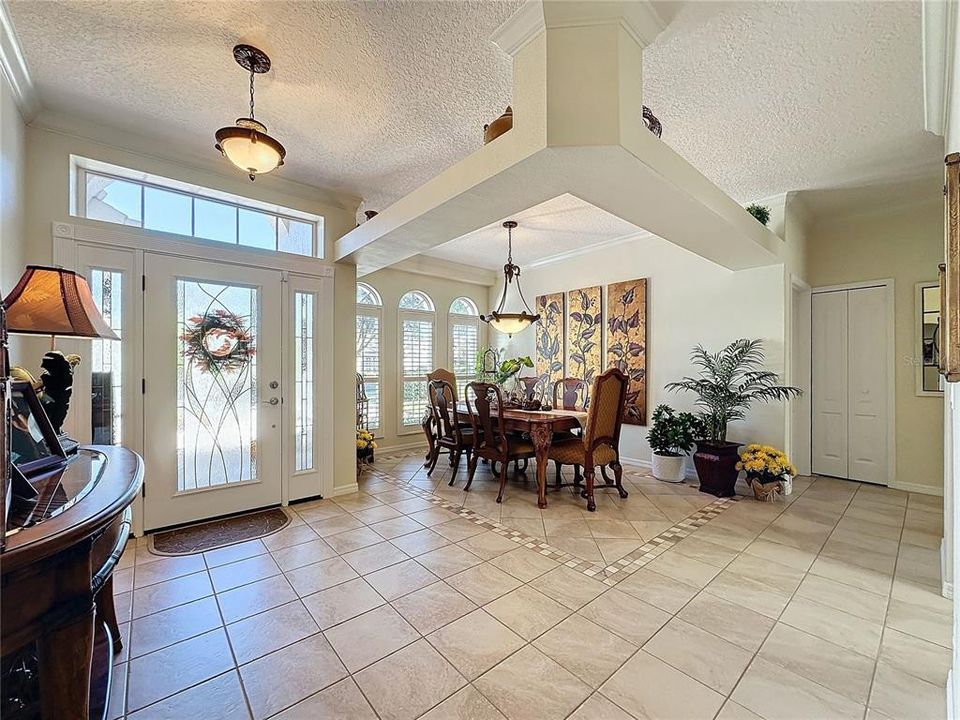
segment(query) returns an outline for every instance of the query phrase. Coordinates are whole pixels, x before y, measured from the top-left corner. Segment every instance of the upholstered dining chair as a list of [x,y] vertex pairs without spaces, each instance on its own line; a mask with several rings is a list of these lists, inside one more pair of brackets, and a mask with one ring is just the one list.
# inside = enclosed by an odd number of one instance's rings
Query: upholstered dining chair
[[[565,377],[554,382],[552,394],[553,408],[557,410],[580,411],[584,409],[579,403],[580,399],[584,396],[587,385],[584,379],[573,377]],[[561,462],[555,462],[556,474],[556,484],[559,488],[562,483]],[[574,465],[574,485],[579,485],[582,480],[580,465]],[[573,435],[579,435],[583,433],[579,430],[574,433],[566,433],[566,437]],[[557,437],[558,441],[565,438]]]
[[469,463],[473,450],[474,436],[471,430],[465,428],[455,420],[455,403],[448,398],[455,397],[455,390],[451,384],[445,380],[433,380],[428,383],[428,392],[431,410],[434,417],[434,423],[437,429],[436,451],[427,472],[431,474],[435,468],[440,454],[444,450],[450,455],[453,471],[448,485],[453,486],[461,457],[465,454]]
[[489,460],[492,467],[499,463],[499,492],[497,498],[498,503],[502,502],[506,481],[508,464],[511,460],[528,459],[536,454],[532,443],[528,440],[503,431],[503,398],[500,390],[496,385],[480,382],[468,383],[465,394],[465,401],[473,437],[473,455],[468,462],[469,474],[464,490],[468,491],[473,480],[479,458]]
[[607,482],[605,486],[616,487],[621,498],[625,498],[629,495],[622,485],[622,468],[619,461],[619,444],[627,385],[627,378],[618,368],[611,368],[598,376],[594,381],[585,429],[582,437],[574,437],[556,442],[550,447],[548,458],[563,464],[583,465],[586,489],[580,494],[587,499],[587,511],[595,511],[594,486],[595,467],[600,466],[610,466],[614,473],[614,483]]
[[[422,420],[421,425],[427,441],[428,448],[423,465],[429,467],[435,463],[435,459],[439,453],[439,449],[436,443],[437,435],[433,413],[429,404],[427,410]],[[435,380],[443,380],[450,384],[451,390],[448,400],[452,403],[457,403],[457,382],[455,374],[451,371],[444,368],[438,368],[425,375],[428,383]]]

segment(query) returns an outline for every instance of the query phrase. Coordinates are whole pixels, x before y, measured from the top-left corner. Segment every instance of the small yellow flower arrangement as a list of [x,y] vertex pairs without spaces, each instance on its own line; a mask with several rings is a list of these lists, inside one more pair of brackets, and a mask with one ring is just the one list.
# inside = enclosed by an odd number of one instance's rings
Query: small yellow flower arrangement
[[357,428],[356,437],[356,445],[358,457],[364,457],[372,453],[378,446],[372,433],[367,430],[361,428]]
[[768,500],[773,499],[773,491],[779,491],[779,486],[774,489],[763,491],[757,487],[774,483],[789,482],[797,473],[797,469],[790,461],[785,452],[768,445],[759,445],[755,443],[749,445],[740,455],[740,460],[737,464],[737,470],[744,470],[758,500]]

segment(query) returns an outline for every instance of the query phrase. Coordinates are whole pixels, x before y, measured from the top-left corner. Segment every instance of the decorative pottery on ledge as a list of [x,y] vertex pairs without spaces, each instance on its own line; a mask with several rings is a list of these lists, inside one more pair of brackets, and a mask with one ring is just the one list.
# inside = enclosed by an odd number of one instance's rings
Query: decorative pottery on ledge
[[512,129],[513,125],[513,114],[511,106],[507,106],[505,112],[498,118],[491,123],[484,125],[484,144],[486,144]]

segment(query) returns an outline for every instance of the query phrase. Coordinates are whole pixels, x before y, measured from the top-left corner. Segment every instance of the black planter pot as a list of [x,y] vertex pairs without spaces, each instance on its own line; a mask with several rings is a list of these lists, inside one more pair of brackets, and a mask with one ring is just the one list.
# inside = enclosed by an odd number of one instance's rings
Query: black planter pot
[[710,441],[698,441],[694,461],[700,483],[700,491],[719,497],[731,497],[735,495],[735,487],[739,471],[735,468],[739,458],[738,448],[741,444],[732,442],[715,443]]

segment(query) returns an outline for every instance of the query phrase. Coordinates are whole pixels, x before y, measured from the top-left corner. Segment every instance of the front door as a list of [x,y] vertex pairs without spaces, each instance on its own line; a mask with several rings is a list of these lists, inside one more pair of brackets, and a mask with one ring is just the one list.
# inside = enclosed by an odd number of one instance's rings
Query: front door
[[282,341],[281,272],[146,253],[144,259],[144,447],[146,467],[145,529],[149,530],[281,503]]

